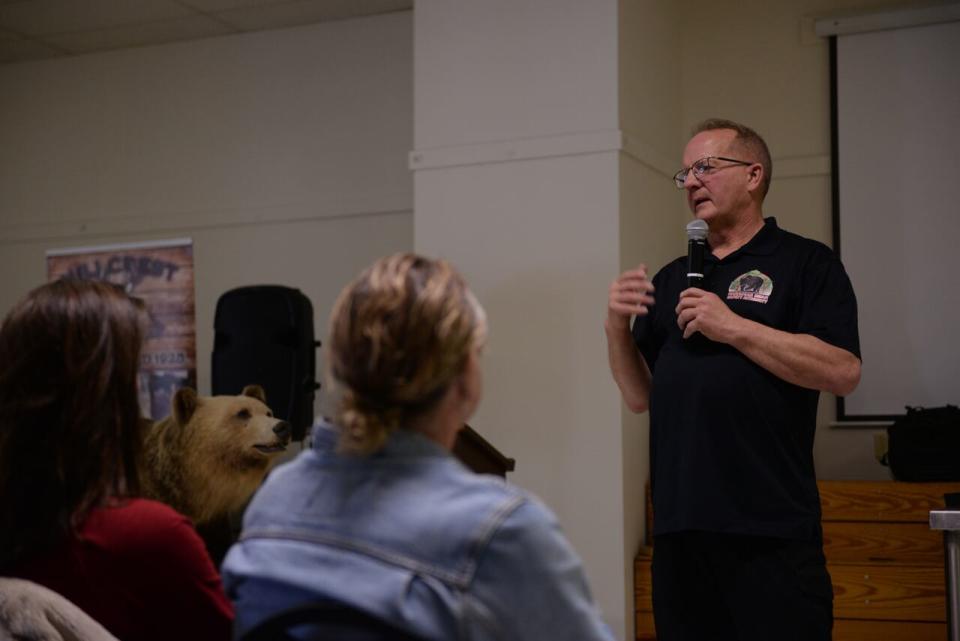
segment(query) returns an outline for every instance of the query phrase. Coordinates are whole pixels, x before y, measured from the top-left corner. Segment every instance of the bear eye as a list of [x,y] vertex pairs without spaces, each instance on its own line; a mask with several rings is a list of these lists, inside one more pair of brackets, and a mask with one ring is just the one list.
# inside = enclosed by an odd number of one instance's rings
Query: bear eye
[[242,409],[239,413],[238,411],[237,417],[243,419],[250,419],[252,415],[249,409]]
[[268,410],[266,416],[272,418],[273,416],[273,415],[272,411]]

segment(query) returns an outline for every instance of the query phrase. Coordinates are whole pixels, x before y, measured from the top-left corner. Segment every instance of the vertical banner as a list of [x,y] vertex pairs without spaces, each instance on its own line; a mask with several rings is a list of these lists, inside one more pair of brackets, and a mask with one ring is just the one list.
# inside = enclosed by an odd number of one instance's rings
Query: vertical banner
[[149,317],[149,325],[142,354],[139,378],[140,407],[143,414],[157,421],[169,415],[171,399],[177,389],[184,386],[196,387],[196,347],[193,255],[192,239],[178,239],[165,241],[53,250],[47,252],[47,268],[49,281],[65,277],[105,281],[123,287],[128,294],[144,301]]

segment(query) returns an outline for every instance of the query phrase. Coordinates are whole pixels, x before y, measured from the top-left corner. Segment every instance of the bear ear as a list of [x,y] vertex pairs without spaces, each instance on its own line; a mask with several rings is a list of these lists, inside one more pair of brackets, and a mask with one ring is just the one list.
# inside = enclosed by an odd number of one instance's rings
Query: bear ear
[[172,413],[177,423],[181,425],[186,425],[189,421],[196,409],[198,402],[197,394],[195,390],[185,387],[177,390],[172,400]]
[[242,389],[241,395],[252,397],[266,404],[266,396],[265,391],[261,385],[247,385]]

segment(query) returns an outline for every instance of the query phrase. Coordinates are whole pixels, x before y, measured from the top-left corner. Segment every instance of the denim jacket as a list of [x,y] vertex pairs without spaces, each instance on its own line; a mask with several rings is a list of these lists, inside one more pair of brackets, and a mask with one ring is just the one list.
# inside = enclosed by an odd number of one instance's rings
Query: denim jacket
[[222,568],[224,584],[236,607],[236,628],[239,635],[269,615],[308,601],[330,598],[364,610],[414,634],[437,641],[585,641],[614,639],[590,596],[580,560],[561,532],[555,516],[537,499],[499,479],[470,472],[439,445],[420,435],[403,429],[392,434],[383,450],[367,458],[336,453],[337,429],[323,423],[314,429],[312,448],[272,472],[247,509],[240,539],[229,551]]

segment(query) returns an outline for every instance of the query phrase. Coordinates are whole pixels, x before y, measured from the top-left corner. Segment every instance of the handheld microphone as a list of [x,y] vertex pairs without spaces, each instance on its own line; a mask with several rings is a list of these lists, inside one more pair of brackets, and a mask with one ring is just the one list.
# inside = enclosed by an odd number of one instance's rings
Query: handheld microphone
[[708,226],[706,222],[700,219],[696,219],[685,225],[688,238],[688,249],[687,272],[688,287],[702,287],[704,278],[703,271],[703,262]]

